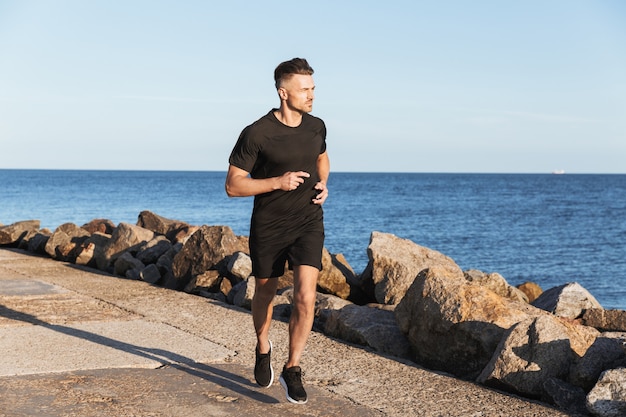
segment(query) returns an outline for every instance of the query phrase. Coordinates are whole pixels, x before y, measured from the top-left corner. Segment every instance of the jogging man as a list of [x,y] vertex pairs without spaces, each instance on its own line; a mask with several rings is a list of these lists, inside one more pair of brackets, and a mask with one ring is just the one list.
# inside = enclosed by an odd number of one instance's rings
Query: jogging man
[[256,287],[252,303],[252,316],[257,338],[255,372],[256,382],[263,387],[271,387],[274,377],[271,359],[272,345],[268,338],[273,308],[272,302],[277,290],[278,278],[284,274],[286,261],[294,273],[294,303],[289,325],[289,356],[280,376],[280,381],[290,402],[302,404],[307,403],[307,395],[302,384],[300,360],[313,323],[317,281],[321,265],[321,256],[324,244],[323,205],[328,196],[327,183],[331,165],[326,151],[326,127],[322,120],[311,115],[314,93],[313,70],[305,59],[295,58],[277,65],[274,74],[280,105],[243,130],[229,158],[229,166],[225,187],[229,197],[255,196],[251,221],[249,245]]

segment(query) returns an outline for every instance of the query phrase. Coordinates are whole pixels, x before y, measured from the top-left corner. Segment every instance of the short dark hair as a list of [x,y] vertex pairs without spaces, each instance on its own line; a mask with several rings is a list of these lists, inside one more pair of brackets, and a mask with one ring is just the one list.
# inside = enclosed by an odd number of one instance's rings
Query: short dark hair
[[312,75],[314,72],[313,68],[309,65],[306,59],[302,58],[294,58],[290,60],[281,63],[275,68],[274,75],[275,85],[277,89],[279,88],[281,83],[296,74],[305,75]]

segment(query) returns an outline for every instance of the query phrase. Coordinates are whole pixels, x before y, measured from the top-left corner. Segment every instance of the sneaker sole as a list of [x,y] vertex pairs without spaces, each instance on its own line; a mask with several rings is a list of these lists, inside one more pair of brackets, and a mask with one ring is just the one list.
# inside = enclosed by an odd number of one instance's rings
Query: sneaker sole
[[281,385],[285,390],[286,395],[286,399],[290,402],[294,404],[306,404],[308,400],[308,398],[302,401],[299,401],[294,399],[289,396],[287,385],[282,376],[278,379]]

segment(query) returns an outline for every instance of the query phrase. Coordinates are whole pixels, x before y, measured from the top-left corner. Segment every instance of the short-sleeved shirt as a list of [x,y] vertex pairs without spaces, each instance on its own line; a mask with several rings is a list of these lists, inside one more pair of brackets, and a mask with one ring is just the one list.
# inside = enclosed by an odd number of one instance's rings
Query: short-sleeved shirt
[[323,230],[323,214],[321,205],[311,203],[317,192],[314,187],[320,179],[317,170],[318,156],[326,151],[326,128],[324,122],[319,118],[304,112],[301,124],[296,127],[289,127],[279,121],[274,114],[274,108],[264,116],[243,130],[229,158],[230,164],[250,173],[251,178],[260,179],[280,176],[289,171],[305,171],[311,175],[296,190],[290,191],[277,190],[255,196],[251,223],[250,238],[260,240],[281,238],[280,234],[298,233],[305,224],[312,222],[319,222]]

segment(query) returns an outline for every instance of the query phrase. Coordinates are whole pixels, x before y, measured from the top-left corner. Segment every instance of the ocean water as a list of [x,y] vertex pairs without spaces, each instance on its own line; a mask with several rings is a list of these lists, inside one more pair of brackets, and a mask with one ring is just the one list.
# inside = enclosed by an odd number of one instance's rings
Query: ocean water
[[[332,173],[329,183],[330,196],[325,205],[326,247],[331,253],[342,253],[357,273],[361,273],[367,264],[367,248],[372,230],[389,233],[441,252],[455,260],[461,268],[501,273],[512,286],[528,281],[537,282],[544,290],[569,282],[578,282],[590,291],[605,308],[626,308],[626,175],[362,173]],[[138,214],[146,209],[162,216],[196,225],[229,225],[236,234],[247,235],[253,198],[228,198],[224,191],[225,172],[14,170],[0,170],[0,223],[7,224],[22,220],[39,219],[42,226],[52,230],[67,221],[81,225],[95,218],[107,218],[115,222],[136,223]]]

